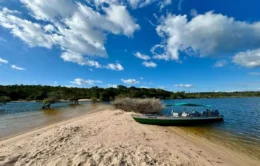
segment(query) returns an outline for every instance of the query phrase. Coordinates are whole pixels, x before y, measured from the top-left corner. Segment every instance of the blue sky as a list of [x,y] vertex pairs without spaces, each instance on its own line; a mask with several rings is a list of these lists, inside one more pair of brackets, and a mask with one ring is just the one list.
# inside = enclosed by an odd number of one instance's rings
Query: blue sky
[[259,2],[255,0],[165,0],[127,0],[123,1],[115,0],[15,0],[0,0],[0,84],[6,85],[13,84],[40,84],[44,85],[86,87],[96,86],[107,87],[119,85],[154,88],[160,88],[172,91],[189,91],[193,92],[208,91],[226,91],[259,90],[260,86],[260,27]]

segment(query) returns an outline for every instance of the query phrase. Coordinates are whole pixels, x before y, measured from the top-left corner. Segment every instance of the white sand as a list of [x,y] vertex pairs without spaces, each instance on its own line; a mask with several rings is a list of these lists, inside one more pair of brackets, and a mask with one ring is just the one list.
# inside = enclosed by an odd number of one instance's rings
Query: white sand
[[242,166],[257,165],[258,162],[224,148],[202,140],[196,137],[188,135],[184,132],[177,128],[171,127],[164,127],[138,124],[131,118],[130,113],[125,113],[119,110],[106,110],[77,118],[47,127],[5,140],[0,142],[0,165],[92,165],[192,165],[222,165],[220,166],[229,165]]

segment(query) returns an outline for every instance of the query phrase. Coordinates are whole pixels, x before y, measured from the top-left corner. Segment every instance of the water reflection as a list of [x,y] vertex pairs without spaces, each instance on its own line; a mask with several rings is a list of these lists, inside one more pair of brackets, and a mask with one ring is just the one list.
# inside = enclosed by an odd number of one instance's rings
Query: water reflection
[[45,114],[43,115],[50,116],[55,116],[53,115],[57,116],[62,113],[61,112],[59,109],[51,108],[47,108],[49,109],[45,109],[41,111]]

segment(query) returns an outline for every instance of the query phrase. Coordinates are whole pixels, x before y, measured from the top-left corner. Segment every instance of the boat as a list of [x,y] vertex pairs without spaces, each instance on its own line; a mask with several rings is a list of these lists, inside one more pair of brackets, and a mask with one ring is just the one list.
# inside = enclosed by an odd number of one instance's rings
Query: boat
[[201,113],[194,111],[192,113],[182,112],[177,113],[177,112],[172,111],[171,115],[170,116],[162,115],[155,115],[151,114],[143,115],[132,115],[133,119],[137,122],[144,124],[158,125],[167,126],[191,126],[198,125],[207,124],[215,122],[222,122],[224,119],[223,115],[219,115],[218,110],[212,111],[209,110],[210,105],[204,105],[188,103],[175,103],[177,104],[169,105],[165,105],[168,106],[182,106],[203,107],[207,107],[206,111],[204,111]]

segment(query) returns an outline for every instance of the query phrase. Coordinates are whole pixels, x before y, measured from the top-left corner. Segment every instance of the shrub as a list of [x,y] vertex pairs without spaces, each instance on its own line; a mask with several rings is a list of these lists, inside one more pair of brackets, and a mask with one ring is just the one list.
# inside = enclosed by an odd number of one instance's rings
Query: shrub
[[147,114],[154,114],[159,113],[162,111],[163,107],[163,105],[160,99],[151,98],[145,99],[135,98],[117,98],[116,100],[111,103],[118,109],[122,109],[122,110],[130,112],[130,111]]
[[0,105],[4,105],[9,102],[11,101],[10,97],[6,96],[0,96]]
[[96,103],[97,102],[97,98],[95,97],[91,97],[91,103]]

